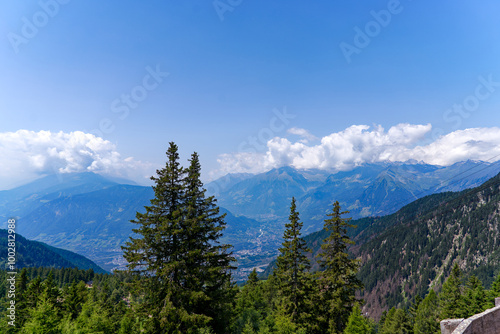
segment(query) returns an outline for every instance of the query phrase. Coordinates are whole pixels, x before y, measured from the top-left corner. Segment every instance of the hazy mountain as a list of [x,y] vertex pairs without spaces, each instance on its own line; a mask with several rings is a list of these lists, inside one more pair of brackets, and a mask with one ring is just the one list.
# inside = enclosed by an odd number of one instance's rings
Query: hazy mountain
[[460,162],[450,166],[435,166],[413,161],[402,163],[389,163],[369,164],[357,167],[350,171],[337,172],[326,177],[325,172],[296,170],[290,167],[275,169],[268,172],[248,177],[225,190],[218,193],[219,203],[238,215],[244,215],[262,221],[273,220],[281,224],[287,219],[289,204],[292,196],[296,197],[299,211],[304,222],[305,231],[313,231],[321,228],[325,214],[329,211],[333,201],[338,200],[344,208],[350,210],[353,218],[385,215],[395,212],[406,204],[430,194],[451,190],[457,191],[476,186],[497,174],[500,170],[500,162],[492,163],[473,161]]
[[[44,242],[50,245],[70,250],[88,257],[107,270],[124,267],[125,262],[122,256],[121,246],[129,239],[135,226],[129,221],[134,219],[137,211],[144,212],[144,206],[149,205],[154,193],[151,187],[136,186],[116,183],[96,174],[90,173],[64,174],[62,178],[52,175],[15,189],[2,192],[3,205],[0,209],[0,215],[6,218],[17,216],[17,231],[28,238]],[[256,266],[266,266],[269,262],[268,258],[274,256],[279,243],[278,237],[267,225],[242,216],[238,217],[222,207],[220,213],[226,213],[227,230],[222,241],[232,244],[241,269],[245,272]],[[246,261],[249,257],[253,258],[251,262]]]
[[[410,162],[376,164],[361,166],[349,171],[332,174],[317,170],[298,171],[290,167],[281,168],[257,175],[242,174],[226,176],[218,186],[218,204],[227,215],[226,220],[228,226],[223,241],[233,245],[239,268],[237,276],[243,278],[252,267],[265,268],[276,254],[281,242],[282,232],[288,217],[291,197],[296,197],[305,233],[320,229],[333,200],[338,199],[344,208],[349,208],[354,218],[370,215],[382,215],[396,211],[404,205],[433,191],[462,188],[478,184],[500,169],[498,164],[468,161],[447,167],[442,167]],[[52,175],[11,190],[0,192],[0,218],[6,219],[13,216],[18,218],[17,231],[29,238],[85,255],[107,270],[124,266],[121,247],[131,235],[133,226],[130,220],[135,218],[135,213],[144,209],[154,195],[152,188],[118,183],[93,173]],[[371,231],[370,219],[366,219],[367,231]],[[207,185],[207,189],[214,189],[212,183]]]
[[[92,261],[81,255],[65,250],[53,247],[43,243],[29,240],[16,233],[16,268],[19,269],[25,267],[43,267],[66,268],[92,269],[97,273],[105,273],[105,271]],[[0,247],[0,268],[6,268],[7,258],[7,247]],[[0,229],[0,242],[6,246],[8,235],[7,230]]]

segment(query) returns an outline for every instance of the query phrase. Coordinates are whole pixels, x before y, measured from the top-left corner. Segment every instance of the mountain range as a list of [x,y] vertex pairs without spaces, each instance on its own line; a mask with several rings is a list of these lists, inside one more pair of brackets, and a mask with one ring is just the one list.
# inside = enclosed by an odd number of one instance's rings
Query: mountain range
[[281,224],[287,220],[292,196],[296,198],[299,212],[304,223],[304,232],[314,232],[322,227],[324,217],[334,200],[338,200],[343,207],[350,211],[353,218],[386,215],[395,212],[406,204],[430,194],[447,191],[458,191],[479,185],[500,172],[500,162],[491,163],[470,160],[447,166],[438,166],[410,161],[403,163],[383,163],[362,165],[351,170],[332,173],[320,170],[297,170],[290,167],[284,167],[256,175],[240,174],[225,177],[208,184],[207,189],[218,198],[219,204],[236,215],[242,215],[263,222],[277,222]]
[[[350,171],[333,173],[317,170],[297,170],[287,166],[256,175],[248,174],[231,174],[206,185],[208,193],[216,196],[222,212],[226,214],[227,229],[223,241],[232,244],[238,261],[238,270],[235,274],[237,280],[243,280],[254,266],[263,271],[276,255],[280,245],[284,224],[288,218],[289,206],[292,196],[296,197],[304,227],[304,233],[313,232],[321,229],[325,215],[334,200],[339,199],[343,208],[350,209],[354,218],[386,214],[395,212],[406,204],[428,194],[449,190],[460,190],[479,185],[500,171],[500,163],[467,161],[446,167],[434,166],[415,162],[399,163],[385,163],[360,166]],[[152,188],[128,184],[122,180],[114,180],[92,173],[50,175],[20,187],[0,192],[0,218],[6,220],[13,216],[18,219],[17,232],[30,239],[41,241],[55,247],[63,248],[86,256],[108,271],[125,266],[120,246],[132,235],[133,224],[129,222],[137,211],[142,212],[154,194]],[[369,232],[375,226],[369,217],[364,219]]]

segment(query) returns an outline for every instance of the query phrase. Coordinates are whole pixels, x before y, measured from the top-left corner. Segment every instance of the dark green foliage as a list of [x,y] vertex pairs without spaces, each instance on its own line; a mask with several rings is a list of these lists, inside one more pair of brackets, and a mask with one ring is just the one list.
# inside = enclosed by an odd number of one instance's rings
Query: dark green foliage
[[361,309],[357,303],[353,308],[348,320],[346,327],[343,333],[346,334],[365,334],[374,333],[374,329],[372,325],[369,320],[364,317],[361,313]]
[[247,333],[251,330],[258,332],[261,327],[264,326],[265,319],[271,314],[272,306],[272,298],[267,295],[270,290],[265,287],[271,283],[269,282],[259,281],[255,269],[250,274],[246,283],[238,294],[235,308],[236,318],[233,327],[233,333],[244,333],[246,329]]
[[465,308],[466,310],[465,317],[469,317],[475,314],[480,313],[489,308],[494,307],[494,304],[484,288],[481,282],[475,275],[471,275],[467,281],[464,293],[465,294],[464,298]]
[[452,270],[451,274],[443,285],[441,293],[439,295],[440,317],[442,319],[446,319],[461,318],[466,317],[467,313],[466,308],[465,301],[462,295],[463,291],[462,273],[457,263],[455,263]]
[[413,329],[411,327],[410,319],[408,313],[401,309],[391,308],[388,312],[380,328],[379,333],[384,334],[409,334],[413,333]]
[[431,289],[429,293],[418,305],[416,309],[414,320],[413,330],[414,334],[440,334],[440,329],[438,313],[437,296],[435,292]]
[[138,237],[132,237],[123,248],[130,272],[140,276],[135,285],[138,292],[144,294],[144,301],[141,306],[143,313],[152,315],[145,331],[156,333],[191,333],[210,327],[217,333],[224,333],[230,325],[230,308],[228,304],[232,302],[234,295],[231,279],[231,263],[234,259],[229,251],[229,245],[221,245],[219,240],[225,227],[224,216],[220,214],[213,197],[205,197],[200,178],[200,165],[196,152],[192,155],[189,168],[185,169],[179,163],[178,148],[171,142],[167,154],[167,162],[165,167],[157,172],[157,176],[151,179],[156,182],[153,187],[155,195],[145,213],[138,212],[134,221],[139,227],[134,230]]
[[299,218],[299,214],[296,210],[296,205],[295,198],[292,198],[289,220],[285,227],[282,246],[279,250],[280,254],[277,259],[277,267],[274,273],[280,296],[279,306],[284,315],[290,317],[291,321],[298,326],[307,327],[311,326],[315,321],[311,321],[313,308],[311,298],[314,292],[312,275],[309,273],[310,263],[306,255],[310,250],[306,248],[304,240],[301,237],[301,229],[303,224]]
[[346,325],[349,316],[356,300],[355,296],[355,292],[363,287],[357,276],[357,273],[359,264],[357,260],[350,258],[348,251],[348,247],[354,243],[347,235],[348,228],[354,228],[354,225],[349,224],[350,219],[341,217],[349,211],[341,211],[340,205],[337,200],[333,205],[332,213],[326,215],[331,218],[325,220],[325,228],[331,234],[325,239],[320,256],[320,264],[323,271],[319,272],[319,289],[320,293],[318,302],[319,306],[318,315],[320,319],[323,332],[342,332]]

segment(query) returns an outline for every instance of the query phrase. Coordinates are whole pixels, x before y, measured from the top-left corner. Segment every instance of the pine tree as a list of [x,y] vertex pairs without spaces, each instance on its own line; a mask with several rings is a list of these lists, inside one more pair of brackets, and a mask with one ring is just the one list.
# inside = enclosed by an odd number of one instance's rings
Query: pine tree
[[408,314],[403,310],[398,308],[392,307],[387,314],[380,330],[378,331],[382,334],[408,334],[412,333],[412,329],[410,324],[410,320]]
[[183,183],[184,190],[183,199],[184,204],[183,215],[183,222],[185,233],[183,242],[185,250],[184,271],[184,289],[192,292],[187,298],[186,310],[198,314],[203,314],[211,318],[210,325],[217,333],[224,332],[230,325],[231,311],[230,303],[234,300],[235,290],[231,282],[231,270],[237,269],[230,264],[235,260],[228,248],[232,246],[219,243],[226,225],[224,220],[225,214],[221,215],[214,196],[205,197],[205,190],[201,181],[201,168],[198,155],[196,152],[191,155],[190,164]]
[[463,291],[462,281],[461,279],[462,273],[457,263],[455,263],[453,267],[450,275],[443,285],[441,292],[440,291],[438,300],[440,309],[440,319],[447,319],[462,318],[466,316],[467,312],[465,303],[462,295]]
[[464,299],[466,307],[467,312],[464,317],[468,317],[482,312],[489,308],[494,306],[483,287],[481,282],[475,275],[471,275],[466,285]]
[[423,300],[419,304],[416,309],[414,323],[414,334],[425,334],[440,333],[440,326],[438,320],[437,297],[436,293],[432,289]]
[[493,298],[500,297],[500,272],[496,277],[494,281],[491,286],[490,294],[491,294]]
[[372,332],[373,328],[368,320],[361,315],[361,309],[357,303],[353,308],[351,313],[348,319],[347,325],[343,333],[346,334],[368,334]]
[[60,319],[58,316],[57,311],[55,307],[47,297],[47,294],[44,293],[44,295],[38,303],[37,307],[31,310],[29,318],[24,325],[20,333],[31,334],[37,334],[41,333],[52,334],[59,334],[60,332],[59,327]]
[[231,263],[235,259],[229,251],[230,245],[221,245],[219,240],[225,227],[224,215],[220,215],[214,197],[205,198],[203,186],[200,180],[200,164],[196,153],[192,154],[190,167],[186,169],[180,166],[177,146],[171,142],[167,154],[167,162],[165,167],[157,172],[157,176],[153,177],[155,197],[144,213],[138,213],[132,222],[140,226],[133,231],[140,237],[133,238],[123,247],[129,270],[139,276],[135,286],[144,294],[143,310],[150,320],[146,331],[154,333],[193,333],[198,329],[211,327],[218,333],[223,333],[227,328],[230,317],[227,313],[234,298],[234,288],[231,282]]
[[275,274],[281,296],[281,304],[286,316],[289,316],[292,322],[298,325],[304,326],[307,324],[312,325],[311,318],[311,297],[312,278],[309,272],[310,266],[310,262],[305,253],[312,252],[306,246],[305,242],[301,237],[301,229],[303,225],[299,218],[299,214],[296,210],[296,203],[295,198],[292,198],[290,210],[289,221],[285,226],[282,246],[279,250],[281,254],[277,257]]
[[322,247],[322,253],[318,255],[320,264],[323,271],[319,272],[320,292],[320,305],[322,309],[319,314],[323,317],[323,332],[340,333],[344,330],[353,306],[356,301],[355,294],[357,290],[362,288],[362,283],[356,276],[359,265],[357,260],[351,259],[348,253],[348,246],[355,244],[347,235],[347,228],[353,228],[356,226],[349,224],[350,218],[342,218],[348,211],[342,212],[338,200],[333,205],[332,213],[326,215],[331,218],[325,220],[325,229],[330,232],[329,237],[325,239]]
[[71,285],[66,288],[66,292],[64,295],[63,307],[65,311],[65,314],[69,315],[70,320],[76,319],[82,309],[82,307],[85,302],[87,295],[87,290],[84,282],[82,280],[77,284],[74,280]]
[[271,307],[265,297],[263,286],[266,282],[259,282],[255,268],[249,275],[246,283],[240,291],[237,296],[235,308],[236,317],[233,326],[233,332],[238,333],[242,332],[247,323],[251,324],[253,329],[260,330],[266,317],[271,313]]

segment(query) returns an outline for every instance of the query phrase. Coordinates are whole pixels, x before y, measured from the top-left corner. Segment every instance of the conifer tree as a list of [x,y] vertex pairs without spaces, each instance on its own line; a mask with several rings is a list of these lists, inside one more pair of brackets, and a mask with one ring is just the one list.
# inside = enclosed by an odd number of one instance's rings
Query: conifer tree
[[414,323],[414,334],[427,334],[440,333],[440,326],[438,320],[437,297],[436,293],[432,289],[427,295],[418,305],[416,309]]
[[361,281],[356,276],[359,264],[357,260],[351,259],[348,253],[348,247],[354,243],[347,235],[347,229],[356,227],[349,223],[350,218],[341,218],[349,211],[341,211],[340,205],[337,201],[333,203],[333,208],[331,213],[327,214],[329,218],[325,220],[325,229],[330,232],[329,237],[324,240],[324,244],[321,247],[323,252],[319,254],[321,268],[324,271],[319,272],[320,294],[320,305],[322,308],[319,313],[322,318],[323,332],[337,333],[341,333],[345,327],[353,306],[356,300],[355,295],[356,290],[361,289],[362,285]]
[[379,331],[382,334],[410,334],[413,332],[411,327],[409,317],[407,313],[403,310],[398,308],[393,307],[389,311],[386,316],[381,328]]
[[490,294],[491,294],[493,298],[500,297],[500,272],[496,277],[494,281],[491,286]]
[[464,299],[466,307],[466,311],[465,317],[469,317],[482,312],[489,308],[494,306],[492,302],[489,299],[488,295],[483,287],[481,282],[475,275],[471,275],[468,280],[466,286]]
[[443,285],[443,286],[438,298],[440,310],[440,319],[448,319],[461,318],[465,317],[467,313],[466,308],[462,294],[463,292],[462,280],[461,279],[462,273],[457,263],[455,263],[453,267],[450,275]]
[[223,333],[228,327],[228,303],[232,303],[234,296],[234,289],[231,282],[231,263],[234,259],[229,251],[229,245],[221,245],[219,240],[225,227],[224,215],[220,215],[213,196],[206,199],[200,178],[200,166],[197,153],[192,154],[190,167],[186,169],[180,166],[177,146],[171,142],[167,154],[167,162],[165,167],[157,172],[157,176],[151,179],[156,182],[153,187],[155,195],[145,213],[138,213],[132,222],[140,226],[133,230],[139,237],[132,237],[123,249],[129,270],[139,276],[135,286],[144,294],[143,310],[150,320],[147,326],[147,332],[156,333],[194,333],[199,329],[211,327],[218,333]]
[[226,214],[221,214],[214,197],[205,197],[205,190],[201,181],[201,168],[198,155],[196,152],[191,155],[190,164],[183,182],[183,223],[185,232],[183,241],[184,253],[184,289],[191,292],[187,299],[186,309],[190,312],[197,314],[203,314],[211,318],[210,325],[217,333],[224,332],[230,325],[231,311],[230,303],[234,300],[235,290],[231,282],[231,270],[236,269],[231,264],[235,259],[229,249],[230,245],[220,243],[223,230],[227,227],[224,218]]
[[71,285],[66,288],[66,292],[64,297],[63,306],[66,314],[68,314],[70,319],[73,320],[78,316],[82,309],[82,307],[85,302],[87,295],[87,290],[84,282],[82,281],[79,282],[73,281]]
[[37,307],[31,310],[29,318],[24,325],[20,333],[27,334],[37,334],[41,333],[52,334],[60,334],[59,325],[61,319],[58,317],[58,313],[55,307],[49,299],[45,292],[40,301],[38,302]]
[[290,210],[289,221],[285,226],[282,246],[279,250],[281,254],[277,257],[275,274],[281,296],[281,305],[285,315],[289,316],[292,322],[299,325],[311,324],[310,318],[312,317],[310,304],[312,282],[311,274],[309,272],[310,266],[310,262],[306,255],[311,250],[306,247],[305,241],[301,237],[301,229],[303,225],[299,218],[299,214],[296,210],[296,203],[295,198],[292,198]]
[[361,309],[357,303],[353,308],[351,313],[348,319],[347,325],[343,333],[346,334],[368,334],[373,332],[373,328],[368,320],[361,315]]

